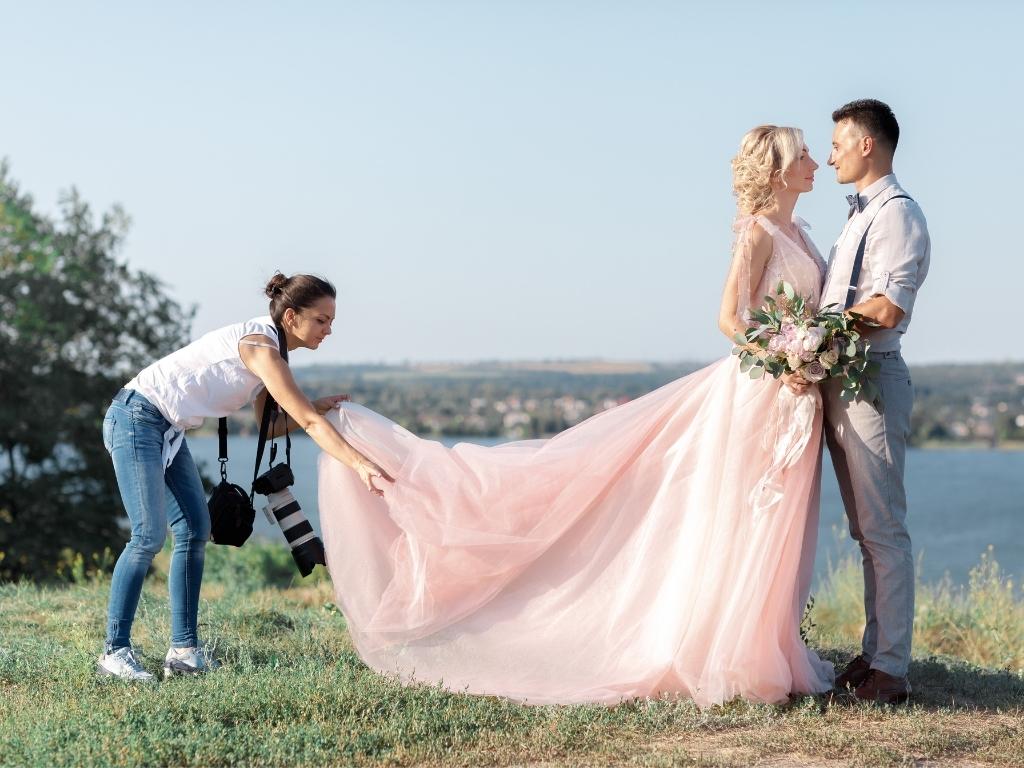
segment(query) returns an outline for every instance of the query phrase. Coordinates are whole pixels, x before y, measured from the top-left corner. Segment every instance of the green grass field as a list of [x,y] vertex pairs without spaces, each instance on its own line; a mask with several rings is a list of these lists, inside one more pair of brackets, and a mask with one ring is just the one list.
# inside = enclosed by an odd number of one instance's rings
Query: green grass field
[[[141,685],[95,678],[93,665],[102,643],[109,578],[90,574],[81,561],[71,563],[63,585],[0,585],[0,766],[161,765],[634,765],[638,766],[855,765],[1024,765],[1024,599],[985,557],[965,590],[939,585],[919,588],[913,703],[909,707],[839,706],[821,697],[807,697],[776,707],[737,701],[702,712],[686,701],[639,701],[618,706],[526,707],[496,699],[449,693],[433,687],[403,687],[368,670],[355,655],[323,572],[299,584],[286,550],[278,544],[249,544],[237,552],[210,546],[200,619],[205,640],[214,644],[225,667],[204,677]],[[835,565],[810,614],[809,643],[837,663],[853,653],[859,628],[860,572],[852,560]],[[162,556],[147,583],[134,634],[148,668],[156,673],[166,650],[168,613]]]

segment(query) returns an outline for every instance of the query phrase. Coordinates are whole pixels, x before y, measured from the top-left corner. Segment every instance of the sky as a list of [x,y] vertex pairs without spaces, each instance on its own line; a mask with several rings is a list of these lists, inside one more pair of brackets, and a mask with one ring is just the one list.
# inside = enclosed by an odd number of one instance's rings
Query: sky
[[134,222],[121,254],[133,268],[158,275],[176,300],[197,306],[193,335],[266,313],[262,287],[273,271],[318,273],[332,280],[340,291],[334,334],[318,351],[297,353],[296,363],[575,359],[709,361],[728,354],[730,344],[717,330],[718,305],[730,255],[733,200],[729,163],[745,130],[761,123],[800,126],[820,168],[814,188],[797,205],[820,249],[826,254],[846,221],[845,193],[826,164],[835,107],[866,96],[889,102],[902,125],[896,175],[928,216],[933,261],[903,347],[910,363],[1024,360],[1015,337],[1024,272],[1018,188],[1024,175],[1021,31],[1024,4],[1009,2],[581,2],[532,0],[266,3],[0,2],[4,86],[0,101],[0,150],[14,179],[50,214],[73,185],[98,213],[118,202]]

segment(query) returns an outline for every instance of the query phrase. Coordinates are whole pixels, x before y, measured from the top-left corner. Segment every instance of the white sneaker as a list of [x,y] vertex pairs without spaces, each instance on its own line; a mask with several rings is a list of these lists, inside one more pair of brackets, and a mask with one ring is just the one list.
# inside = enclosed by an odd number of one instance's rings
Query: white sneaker
[[167,653],[163,667],[164,677],[168,678],[176,674],[189,675],[215,670],[220,667],[220,663],[213,657],[212,650],[202,644],[198,646],[179,648],[171,647]]
[[100,676],[109,676],[136,681],[154,681],[155,677],[144,669],[136,654],[136,649],[129,647],[123,647],[100,656],[97,663],[97,671]]

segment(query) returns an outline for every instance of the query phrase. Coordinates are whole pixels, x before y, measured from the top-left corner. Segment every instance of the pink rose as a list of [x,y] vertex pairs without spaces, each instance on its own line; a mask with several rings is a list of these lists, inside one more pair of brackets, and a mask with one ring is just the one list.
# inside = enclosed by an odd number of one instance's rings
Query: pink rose
[[802,339],[798,338],[788,339],[787,341],[785,349],[787,355],[794,357],[800,357],[804,351],[804,345]]
[[828,373],[819,361],[813,361],[802,367],[799,371],[803,378],[812,383],[816,383],[821,381],[827,377]]

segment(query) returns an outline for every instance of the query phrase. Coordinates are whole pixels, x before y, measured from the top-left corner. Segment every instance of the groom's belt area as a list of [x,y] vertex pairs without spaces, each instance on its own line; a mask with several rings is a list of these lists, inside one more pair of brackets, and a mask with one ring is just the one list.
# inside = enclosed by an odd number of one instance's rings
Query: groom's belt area
[[901,355],[900,350],[894,350],[890,351],[883,351],[877,352],[873,351],[869,351],[868,354],[869,359],[881,360],[882,359],[899,359]]

